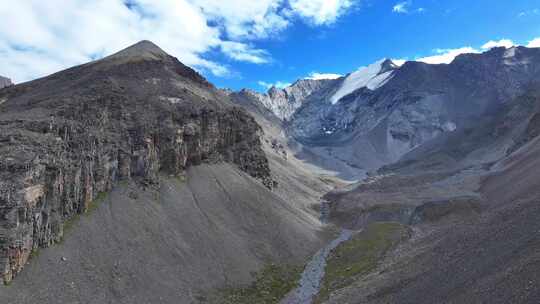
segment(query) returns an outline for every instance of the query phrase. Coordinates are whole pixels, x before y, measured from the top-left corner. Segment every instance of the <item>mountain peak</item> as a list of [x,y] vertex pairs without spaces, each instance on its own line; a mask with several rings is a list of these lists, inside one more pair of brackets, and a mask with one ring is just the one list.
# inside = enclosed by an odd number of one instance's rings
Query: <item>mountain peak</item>
[[385,59],[381,64],[381,69],[378,74],[382,74],[390,71],[394,70],[399,67],[390,59]]
[[148,40],[143,40],[118,52],[103,59],[114,59],[151,60],[161,60],[169,57],[169,55],[158,46],[152,42]]

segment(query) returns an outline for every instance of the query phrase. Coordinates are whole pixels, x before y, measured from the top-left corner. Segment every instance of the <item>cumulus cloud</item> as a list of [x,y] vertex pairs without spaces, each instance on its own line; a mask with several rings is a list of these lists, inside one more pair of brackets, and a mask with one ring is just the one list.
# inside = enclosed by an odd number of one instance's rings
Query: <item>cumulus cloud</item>
[[316,80],[331,79],[336,79],[342,77],[343,75],[331,73],[322,73],[312,72],[306,79]]
[[527,47],[532,48],[540,48],[540,37],[536,38],[530,41],[527,45]]
[[270,83],[263,81],[258,81],[258,85],[262,86],[263,87],[268,90],[274,87],[281,89],[291,86],[291,83],[286,82],[278,81],[274,83]]
[[223,41],[220,46],[223,53],[233,59],[240,61],[248,62],[258,64],[268,63],[270,60],[270,56],[268,52],[264,50],[254,48],[244,43],[235,42],[229,41]]
[[479,51],[471,47],[461,47],[463,48],[451,49],[437,49],[436,51],[437,55],[429,56],[416,59],[416,61],[422,62],[430,64],[448,64],[452,62],[456,57],[462,54],[469,53],[479,53]]
[[223,25],[224,30],[229,37],[234,39],[245,38],[252,39],[261,38],[265,38],[284,29],[289,25],[289,21],[285,15],[285,8],[283,0],[230,0],[226,1],[222,0],[188,0],[194,5],[201,8],[202,13],[211,21],[217,22]]
[[481,47],[484,50],[488,50],[497,47],[501,47],[510,48],[514,46],[515,46],[515,44],[512,40],[506,39],[501,39],[503,40],[496,41],[492,40],[486,43]]
[[255,40],[268,38],[281,32],[289,26],[294,18],[300,17],[314,25],[328,25],[335,21],[355,0],[137,0],[69,0],[21,0],[0,7],[0,73],[20,82],[43,76],[71,66],[97,59],[120,50],[143,39],[151,40],[184,63],[205,72],[220,76],[226,76],[232,73],[226,65],[208,59],[209,51],[219,51],[231,60],[260,64],[271,62],[271,54],[253,45]]
[[197,7],[185,1],[165,0],[160,1],[142,0],[132,0],[127,4],[120,0],[97,0],[93,1],[77,0],[70,1],[54,0],[45,1],[30,0],[16,2],[8,6],[0,6],[0,53],[3,59],[0,65],[1,72],[18,82],[28,80],[51,73],[63,68],[82,63],[113,53],[132,44],[144,39],[152,40],[170,54],[176,56],[185,63],[218,75],[227,74],[227,68],[217,63],[204,59],[202,54],[220,45],[221,41],[219,28],[207,26],[207,20]]
[[334,23],[340,15],[341,15],[346,11],[353,6],[353,0],[290,0],[290,5],[293,12],[317,25],[325,25]]

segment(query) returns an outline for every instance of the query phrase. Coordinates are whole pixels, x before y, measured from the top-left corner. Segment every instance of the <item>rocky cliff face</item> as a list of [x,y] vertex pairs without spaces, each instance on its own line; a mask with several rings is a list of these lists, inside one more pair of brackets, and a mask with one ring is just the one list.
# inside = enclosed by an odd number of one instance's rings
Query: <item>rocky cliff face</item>
[[12,81],[11,80],[11,79],[1,76],[0,77],[0,89],[1,89],[5,87],[13,85]]
[[335,87],[336,83],[340,83],[341,79],[324,79],[320,80],[306,79],[300,79],[292,85],[284,89],[279,89],[275,87],[271,88],[266,94],[261,94],[251,91],[247,91],[254,96],[267,108],[273,112],[276,116],[282,120],[289,120],[294,113],[301,107],[304,102],[312,95],[319,96],[324,94],[323,91],[331,89]]
[[[51,245],[63,238],[65,223],[78,214],[85,212],[100,193],[110,191],[120,180],[133,179],[148,187],[158,184],[161,174],[180,176],[187,167],[205,162],[228,161],[258,179],[268,187],[273,187],[268,162],[261,148],[259,137],[260,127],[244,110],[229,103],[226,95],[218,91],[198,74],[171,57],[149,42],[142,42],[119,53],[99,61],[66,70],[42,79],[4,89],[0,94],[0,203],[0,273],[4,282],[10,282],[23,267],[34,249]],[[64,90],[51,90],[60,87]]]

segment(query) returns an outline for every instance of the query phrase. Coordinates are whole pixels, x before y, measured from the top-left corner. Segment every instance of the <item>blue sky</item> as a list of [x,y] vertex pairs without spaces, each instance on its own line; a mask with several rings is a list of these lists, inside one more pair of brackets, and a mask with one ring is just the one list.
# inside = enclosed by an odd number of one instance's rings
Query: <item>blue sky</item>
[[10,77],[17,83],[35,79],[75,65],[102,58],[144,39],[151,40],[184,63],[195,68],[217,86],[235,89],[248,88],[263,90],[273,84],[283,85],[315,73],[343,75],[383,58],[416,60],[432,63],[449,62],[458,54],[465,52],[481,52],[498,45],[511,46],[515,44],[540,48],[540,0],[451,0],[229,0],[27,0],[19,0],[0,7],[0,75]]
[[[209,75],[209,79],[217,85],[236,89],[247,87],[259,90],[263,89],[257,82],[262,81],[269,83],[290,83],[313,72],[345,74],[382,58],[400,58],[412,60],[435,54],[437,49],[454,49],[464,47],[472,47],[481,50],[481,46],[491,40],[510,39],[517,44],[527,45],[533,38],[540,37],[540,1],[515,0],[511,1],[465,0],[442,1],[430,0],[409,2],[407,14],[395,12],[393,8],[400,1],[365,1],[355,8],[346,13],[335,23],[328,26],[312,26],[298,21],[275,38],[257,42],[257,47],[268,50],[274,60],[270,63],[258,65],[242,63],[227,62],[241,74],[228,79]],[[226,58],[218,58],[226,62]]]

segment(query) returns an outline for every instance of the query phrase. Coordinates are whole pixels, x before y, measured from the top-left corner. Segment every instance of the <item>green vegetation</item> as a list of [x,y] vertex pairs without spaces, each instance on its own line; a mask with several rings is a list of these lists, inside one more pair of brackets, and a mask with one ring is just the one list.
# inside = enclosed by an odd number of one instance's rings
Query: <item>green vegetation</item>
[[33,259],[38,257],[39,255],[39,249],[36,248],[32,249],[32,250],[30,254],[29,259]]
[[107,192],[100,192],[93,201],[89,203],[89,205],[86,211],[85,212],[86,216],[90,214],[99,207],[100,203],[102,203],[107,197]]
[[173,178],[175,182],[179,185],[185,184],[187,180],[187,176],[186,176],[185,172],[183,172],[179,174],[174,176]]
[[277,303],[289,292],[298,286],[298,282],[300,278],[303,267],[286,265],[280,266],[273,264],[269,264],[265,268],[255,275],[255,281],[249,286],[242,288],[233,288],[220,291],[220,299],[217,303],[230,304],[266,304]]
[[[63,234],[65,235],[66,232],[72,229],[76,222],[78,222],[80,218],[80,214],[76,213],[77,214],[73,214],[73,216],[65,220],[63,224]],[[63,235],[61,239],[59,242],[61,243],[63,240],[64,236]]]
[[320,303],[327,299],[330,293],[347,286],[356,280],[359,276],[364,275],[375,269],[379,260],[382,258],[387,251],[395,247],[401,241],[409,237],[409,229],[402,224],[390,222],[372,224],[362,232],[353,237],[352,239],[341,244],[332,252],[328,258],[324,276],[320,291],[315,302]]

